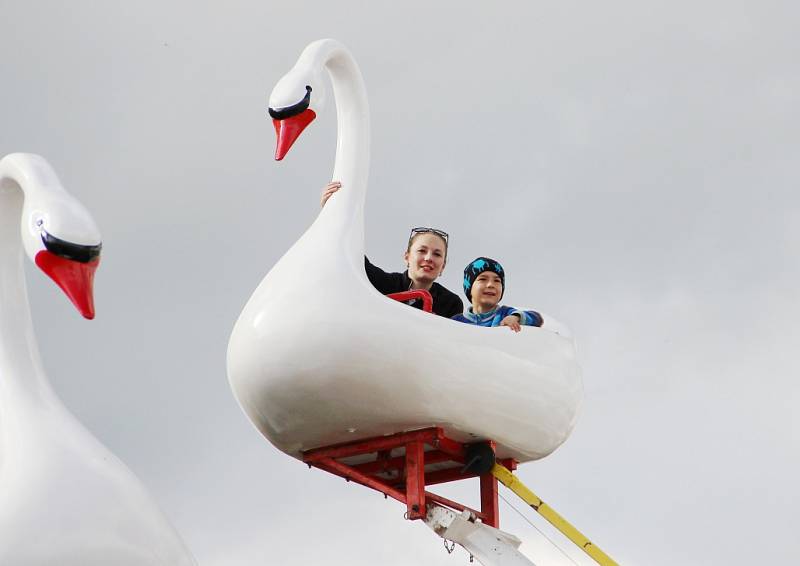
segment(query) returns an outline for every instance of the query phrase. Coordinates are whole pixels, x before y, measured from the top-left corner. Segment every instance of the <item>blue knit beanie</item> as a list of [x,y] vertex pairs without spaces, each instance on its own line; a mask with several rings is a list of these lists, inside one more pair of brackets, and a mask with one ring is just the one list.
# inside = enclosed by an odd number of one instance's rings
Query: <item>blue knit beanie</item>
[[496,273],[500,278],[502,285],[502,291],[500,297],[501,300],[505,290],[505,274],[502,266],[495,260],[485,257],[479,257],[466,266],[464,270],[464,277],[463,286],[465,294],[470,301],[472,301],[471,290],[475,280],[479,274],[486,271],[490,271]]

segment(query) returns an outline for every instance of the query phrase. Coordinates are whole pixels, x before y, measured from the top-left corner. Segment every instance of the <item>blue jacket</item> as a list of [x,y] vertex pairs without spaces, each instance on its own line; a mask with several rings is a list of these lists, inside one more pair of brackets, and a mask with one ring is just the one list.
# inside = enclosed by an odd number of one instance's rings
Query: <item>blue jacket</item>
[[481,314],[473,314],[471,306],[465,313],[454,315],[451,319],[461,322],[487,327],[494,327],[499,326],[502,320],[507,316],[515,314],[520,316],[520,324],[524,325],[541,327],[543,323],[543,318],[538,312],[530,310],[528,311],[522,311],[506,306],[502,305],[489,312]]

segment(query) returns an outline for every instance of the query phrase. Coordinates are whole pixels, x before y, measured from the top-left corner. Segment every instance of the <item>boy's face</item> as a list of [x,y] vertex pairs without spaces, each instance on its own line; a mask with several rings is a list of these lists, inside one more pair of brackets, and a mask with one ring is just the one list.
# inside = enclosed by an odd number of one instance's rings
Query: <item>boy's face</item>
[[473,284],[471,291],[473,311],[485,312],[492,309],[499,303],[502,292],[502,283],[499,275],[491,271],[484,271],[478,275]]

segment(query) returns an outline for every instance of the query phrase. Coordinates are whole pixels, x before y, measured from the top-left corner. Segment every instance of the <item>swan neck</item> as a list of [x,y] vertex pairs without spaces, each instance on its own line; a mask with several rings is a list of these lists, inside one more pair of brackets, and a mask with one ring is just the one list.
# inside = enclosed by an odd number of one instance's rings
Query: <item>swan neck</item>
[[347,180],[351,190],[344,192],[350,194],[356,203],[363,203],[366,192],[370,145],[369,112],[366,90],[361,73],[355,61],[344,48],[333,53],[326,65],[330,73],[337,110],[337,146],[333,178],[340,180]]
[[5,173],[0,166],[0,402],[4,401],[4,397],[11,394],[10,389],[18,389],[41,392],[50,390],[43,373],[31,317],[24,274],[23,253],[20,231],[20,222],[25,195],[23,185]]
[[330,76],[337,113],[337,141],[335,163],[331,179],[341,181],[343,189],[328,202],[318,218],[317,228],[325,231],[338,248],[336,253],[342,253],[347,260],[355,266],[361,264],[364,253],[364,207],[367,185],[370,143],[369,112],[366,90],[361,73],[353,57],[343,45],[333,40],[322,40],[309,46],[300,59],[320,71],[324,68]]

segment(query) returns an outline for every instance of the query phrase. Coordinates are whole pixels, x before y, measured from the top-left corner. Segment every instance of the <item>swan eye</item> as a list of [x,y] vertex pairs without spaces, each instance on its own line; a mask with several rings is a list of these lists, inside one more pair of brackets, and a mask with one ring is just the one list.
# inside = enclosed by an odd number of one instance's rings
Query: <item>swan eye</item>
[[37,218],[39,219],[35,220],[35,225],[38,227],[42,227],[44,222],[45,221],[41,218]]

